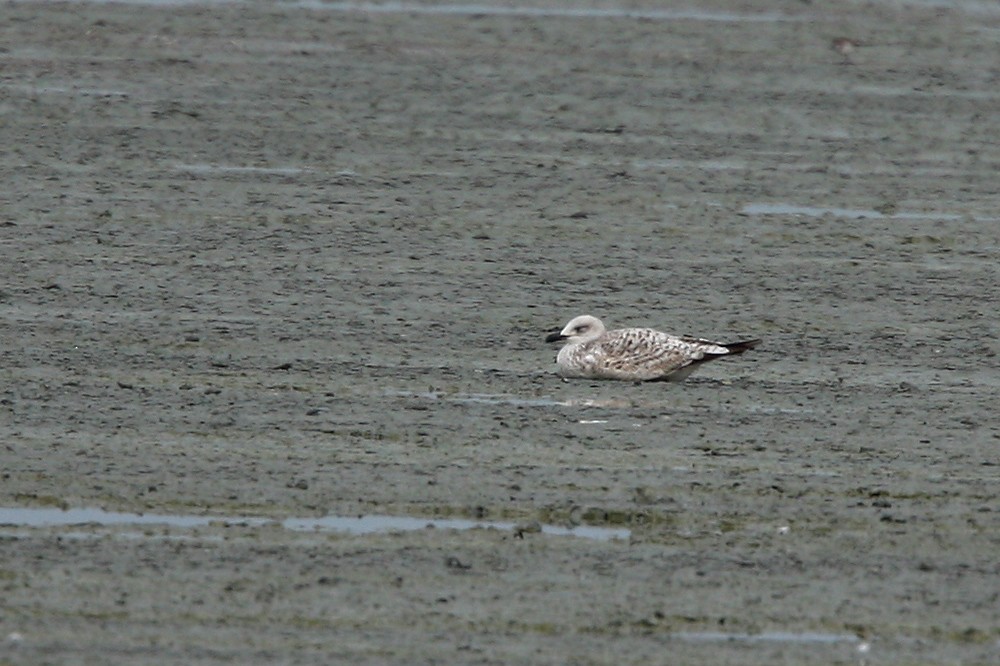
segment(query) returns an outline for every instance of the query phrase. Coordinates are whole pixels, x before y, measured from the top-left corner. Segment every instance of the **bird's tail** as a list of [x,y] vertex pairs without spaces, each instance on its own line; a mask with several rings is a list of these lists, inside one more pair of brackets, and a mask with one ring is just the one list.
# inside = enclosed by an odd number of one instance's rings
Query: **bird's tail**
[[755,339],[751,340],[748,340],[720,345],[727,349],[730,354],[740,354],[757,346],[761,343],[761,339]]

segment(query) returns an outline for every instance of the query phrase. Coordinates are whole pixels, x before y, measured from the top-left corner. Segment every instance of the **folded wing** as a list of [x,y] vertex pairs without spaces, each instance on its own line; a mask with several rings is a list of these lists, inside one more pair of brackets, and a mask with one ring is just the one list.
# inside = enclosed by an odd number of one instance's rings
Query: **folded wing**
[[726,347],[707,341],[690,338],[681,338],[651,329],[624,329],[611,331],[600,339],[587,345],[587,356],[593,359],[594,376],[645,381],[668,378],[672,374],[708,357],[731,353]]

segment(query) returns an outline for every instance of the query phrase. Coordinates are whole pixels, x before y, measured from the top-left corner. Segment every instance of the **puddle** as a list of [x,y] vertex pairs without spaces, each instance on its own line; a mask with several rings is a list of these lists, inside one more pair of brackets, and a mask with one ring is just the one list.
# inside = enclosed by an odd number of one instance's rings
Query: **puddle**
[[201,164],[176,164],[173,168],[178,171],[196,174],[255,174],[288,176],[299,175],[309,170],[297,167],[263,167],[224,165]]
[[703,632],[678,632],[670,635],[677,639],[695,642],[734,642],[757,643],[773,642],[780,643],[815,644],[861,643],[860,638],[853,634],[840,634],[816,632],[784,632],[780,631],[764,632],[758,634],[719,632],[707,631]]
[[84,88],[42,85],[38,86],[11,84],[2,84],[0,87],[25,93],[35,95],[57,95],[66,94],[95,97],[108,98],[126,98],[131,97],[129,93],[124,91],[112,89]]
[[[467,3],[449,4],[425,4],[413,2],[329,2],[322,0],[288,0],[279,6],[301,9],[346,12],[351,11],[375,13],[474,16],[508,16],[572,18],[628,18],[650,20],[689,20],[723,22],[789,22],[809,20],[809,17],[794,16],[773,12],[744,13],[690,9],[628,8],[620,7],[538,7],[534,6]],[[119,3],[128,6],[178,7],[196,5],[214,6],[237,4],[238,0],[75,0],[82,3],[95,4]]]
[[[287,518],[281,525],[287,529],[299,531],[328,531],[345,532],[353,534],[366,534],[396,531],[415,531],[430,527],[440,529],[461,530],[491,528],[503,531],[514,531],[519,523],[510,522],[461,519],[429,519],[399,516],[381,516],[373,515],[354,518],[335,516],[310,519]],[[629,529],[585,526],[564,527],[543,524],[540,531],[544,534],[563,536],[574,536],[605,541],[617,539],[628,539],[631,533]]]
[[395,13],[546,17],[569,18],[632,18],[650,20],[686,20],[732,22],[766,22],[797,21],[801,18],[778,13],[743,13],[689,9],[667,9],[649,8],[554,6],[542,7],[518,5],[511,6],[487,4],[420,4],[408,2],[324,2],[320,0],[299,0],[293,4],[299,7],[337,11],[361,11],[375,13]]
[[[400,531],[415,531],[431,528],[448,530],[493,529],[504,531],[514,531],[519,523],[509,522],[462,519],[431,519],[401,516],[369,515],[355,517],[329,516],[314,518],[290,518],[280,521],[258,517],[205,516],[169,514],[111,512],[96,508],[76,508],[72,509],[0,507],[0,526],[37,528],[91,525],[104,526],[143,526],[154,525],[187,528],[215,525],[232,526],[261,526],[273,523],[291,531],[306,532],[337,532],[356,535],[373,534]],[[564,527],[553,525],[540,525],[542,534],[577,537],[604,541],[629,539],[631,533],[629,529],[585,526]]]
[[698,169],[706,171],[743,171],[749,168],[747,161],[723,160],[687,160],[669,158],[653,160],[635,160],[630,163],[635,169],[678,169],[682,170],[693,169]]
[[517,406],[568,406],[568,403],[548,398],[522,398],[514,396],[495,394],[465,394],[445,395],[437,393],[428,393],[415,396],[435,400],[442,400],[461,403],[496,404],[507,404]]
[[112,512],[96,508],[77,508],[73,509],[4,507],[0,509],[0,526],[41,527],[92,525],[110,526],[121,525],[166,525],[183,528],[190,528],[218,524],[263,525],[271,521],[263,518],[240,518],[215,516],[143,514]]
[[518,406],[533,406],[588,407],[623,408],[632,406],[633,402],[622,399],[611,398],[603,399],[575,399],[557,400],[549,398],[526,399],[506,396],[481,394],[477,395],[446,397],[445,400],[462,403],[507,404]]
[[423,392],[397,391],[391,390],[384,394],[388,396],[417,398],[432,401],[441,401],[465,404],[503,404],[516,406],[535,407],[596,407],[623,408],[633,406],[633,402],[619,398],[597,399],[570,399],[560,400],[542,397],[536,398],[525,398],[502,394],[488,394],[478,393],[460,394],[447,394],[433,391]]
[[[601,408],[614,410],[633,409],[659,410],[663,412],[679,413],[693,411],[669,398],[659,399],[623,398],[612,397],[606,398],[576,398],[558,399],[545,397],[525,398],[504,394],[464,393],[445,393],[434,391],[425,391],[385,390],[384,396],[410,398],[435,402],[446,402],[462,404],[507,405],[526,407],[580,407]],[[747,413],[779,414],[790,415],[812,414],[814,410],[803,408],[783,408],[765,405],[752,405],[746,408]],[[580,419],[578,423],[588,425],[609,423],[606,419]]]
[[739,213],[746,215],[800,215],[810,217],[821,217],[827,215],[856,219],[934,220],[949,221],[958,221],[970,217],[977,221],[1000,221],[1000,217],[967,216],[959,214],[939,212],[898,212],[887,215],[876,210],[805,206],[786,203],[753,203],[745,205]]

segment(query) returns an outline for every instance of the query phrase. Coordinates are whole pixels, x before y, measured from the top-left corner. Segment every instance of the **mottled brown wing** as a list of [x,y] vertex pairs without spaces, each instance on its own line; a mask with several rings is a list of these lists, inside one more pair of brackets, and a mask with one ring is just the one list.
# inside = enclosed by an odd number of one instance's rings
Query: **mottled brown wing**
[[589,345],[587,350],[594,360],[594,370],[602,376],[642,380],[650,380],[665,376],[703,357],[704,353],[699,351],[698,346],[676,337],[651,329],[622,329],[608,332],[605,336]]

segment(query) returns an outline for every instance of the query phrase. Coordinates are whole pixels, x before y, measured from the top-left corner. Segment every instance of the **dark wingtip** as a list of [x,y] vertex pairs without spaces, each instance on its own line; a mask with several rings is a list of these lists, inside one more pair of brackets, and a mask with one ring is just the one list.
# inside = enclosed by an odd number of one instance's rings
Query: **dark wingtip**
[[752,340],[747,340],[723,345],[728,349],[730,354],[739,354],[756,347],[762,342],[760,339],[754,339]]

